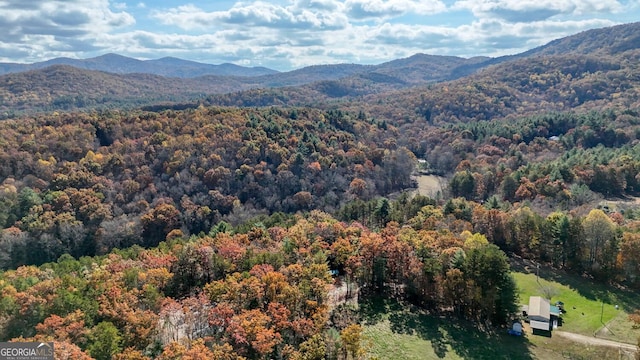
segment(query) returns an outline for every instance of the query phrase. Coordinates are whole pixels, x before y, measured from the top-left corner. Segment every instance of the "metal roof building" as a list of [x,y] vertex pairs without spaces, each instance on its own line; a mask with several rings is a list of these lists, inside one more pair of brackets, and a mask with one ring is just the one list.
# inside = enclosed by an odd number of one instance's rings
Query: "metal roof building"
[[551,319],[550,306],[550,302],[546,299],[539,296],[531,296],[529,300],[528,313],[531,328],[536,329],[548,331],[551,329],[550,324]]

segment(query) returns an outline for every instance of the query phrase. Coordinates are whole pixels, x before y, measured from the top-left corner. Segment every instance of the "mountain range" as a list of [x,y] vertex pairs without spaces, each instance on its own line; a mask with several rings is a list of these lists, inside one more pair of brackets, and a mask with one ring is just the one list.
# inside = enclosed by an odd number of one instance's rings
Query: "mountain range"
[[[581,105],[593,97],[604,99],[604,93],[617,93],[616,98],[628,99],[638,86],[636,73],[640,43],[640,22],[587,31],[557,40],[520,54],[495,58],[479,57],[467,58],[419,54],[377,65],[344,64],[311,66],[287,72],[279,72],[265,68],[248,68],[230,64],[210,65],[174,58],[142,61],[114,54],[83,60],[60,58],[33,64],[0,64],[0,98],[0,116],[8,117],[21,112],[150,105],[160,103],[205,103],[223,105],[266,106],[271,105],[305,105],[334,100],[362,101],[367,97],[388,98],[391,91],[401,104],[403,94],[424,93],[424,88],[439,84],[435,91],[480,84],[499,83],[512,98],[521,101],[528,97],[532,100],[551,102],[550,108],[558,108],[557,103]],[[602,89],[606,76],[601,74],[609,74],[616,79],[617,87]],[[581,91],[597,80],[597,97],[592,89]],[[553,78],[553,72],[562,74],[562,81]],[[532,76],[547,79],[533,83]],[[407,111],[405,103],[402,110]]]
[[93,70],[119,74],[144,73],[168,77],[191,78],[209,75],[224,76],[258,76],[278,73],[278,71],[262,67],[245,67],[227,63],[216,65],[196,62],[172,57],[167,57],[151,60],[140,60],[110,53],[100,56],[87,59],[55,58],[50,60],[30,64],[8,63],[0,63],[0,75],[42,69],[55,65],[66,65],[87,70]]

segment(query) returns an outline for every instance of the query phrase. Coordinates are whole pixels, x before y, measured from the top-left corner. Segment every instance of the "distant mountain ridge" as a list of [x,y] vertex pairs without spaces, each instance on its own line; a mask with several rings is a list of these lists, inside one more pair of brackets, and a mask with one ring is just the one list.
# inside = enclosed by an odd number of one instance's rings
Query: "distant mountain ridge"
[[[54,59],[37,65],[47,67],[19,73],[0,75],[0,117],[32,111],[65,110],[122,106],[142,106],[176,104],[180,106],[196,106],[200,103],[232,106],[315,105],[334,100],[342,101],[349,100],[368,101],[377,95],[375,103],[385,103],[386,99],[407,96],[411,93],[425,93],[425,88],[439,83],[444,95],[450,87],[469,92],[481,84],[502,83],[504,93],[511,94],[509,104],[519,104],[522,99],[545,101],[545,107],[561,110],[558,104],[579,105],[593,100],[606,101],[614,91],[617,100],[628,99],[633,103],[634,91],[640,87],[636,65],[640,55],[640,22],[592,30],[557,40],[520,54],[495,58],[480,57],[468,58],[420,54],[375,65],[343,64],[315,65],[287,72],[268,71],[256,76],[248,75],[247,69],[230,64],[217,65],[218,73],[231,74],[241,71],[245,75],[212,75],[188,77],[213,65],[202,64],[176,58],[165,58],[143,61],[112,54],[86,60]],[[399,105],[410,112],[427,105],[411,103]],[[616,78],[617,85],[608,80],[605,75]],[[151,68],[161,74],[148,74]],[[0,63],[0,74],[3,68],[10,65]],[[465,103],[461,97],[458,102]]]
[[514,60],[538,56],[563,55],[600,55],[611,56],[620,54],[627,51],[640,48],[640,22],[636,22],[609,27],[587,30],[573,35],[553,40],[546,44],[518,54],[504,56],[486,59],[485,61],[474,64],[467,64],[459,67],[454,74],[456,78],[464,77],[473,73],[482,68]]
[[[175,58],[166,58],[144,61],[113,54],[108,54],[100,57],[84,60],[65,59],[59,58],[37,65],[45,68],[0,75],[0,115],[33,111],[66,110],[101,107],[145,105],[161,102],[184,102],[213,94],[226,94],[265,88],[291,88],[314,84],[327,96],[332,98],[352,95],[352,90],[344,90],[343,81],[351,81],[360,87],[359,93],[377,92],[438,82],[450,78],[451,71],[462,64],[476,63],[479,58],[469,59],[421,54],[376,65],[343,64],[315,65],[287,72],[250,76],[209,75],[196,77],[178,76],[171,77],[139,71],[142,63],[148,71],[151,67],[173,66],[173,75],[193,74],[191,67],[201,64]],[[233,73],[235,65],[226,64],[227,73]],[[259,99],[257,105],[266,100]]]
[[[205,104],[228,106],[268,106],[272,105],[341,107],[350,108],[355,111],[366,108],[370,114],[384,118],[414,118],[416,114],[430,121],[441,119],[445,121],[463,118],[467,121],[484,120],[525,113],[530,114],[539,111],[564,111],[574,109],[595,109],[640,106],[640,22],[606,28],[591,30],[554,41],[521,54],[496,58],[474,58],[468,59],[437,57],[421,54],[371,67],[370,71],[335,80],[312,83],[294,88],[289,88],[239,91],[233,94],[211,94]],[[435,64],[440,64],[439,71],[435,71]]]
[[[478,57],[467,59],[459,57],[418,54],[407,58],[395,60],[376,65],[341,64],[329,65],[316,65],[286,72],[281,72],[264,67],[245,67],[229,63],[217,65],[203,63],[172,57],[166,57],[150,60],[141,60],[111,53],[87,59],[75,59],[62,57],[30,64],[10,63],[0,63],[0,75],[42,69],[54,65],[67,65],[86,70],[93,70],[119,74],[143,73],[169,77],[192,78],[210,75],[223,76],[264,77],[260,82],[264,82],[268,86],[285,86],[298,84],[300,76],[309,77],[314,80],[332,80],[357,74],[373,72],[389,75],[396,67],[411,68],[413,63],[416,70],[425,70],[423,65],[429,65],[431,74],[427,75],[429,81],[451,80],[468,75],[481,68],[516,59],[544,55],[580,54],[589,55],[610,55],[637,48],[640,43],[640,22],[589,30],[577,34],[554,40],[544,45],[519,54],[503,56],[494,58]],[[412,73],[403,80],[413,83],[421,81],[424,76]]]
[[640,46],[640,22],[636,22],[603,28],[587,30],[574,35],[554,40],[547,44],[522,53],[520,57],[525,57],[535,55],[550,55],[573,54],[596,55],[616,55],[629,50],[638,49]]
[[210,75],[219,76],[245,76],[249,77],[276,74],[278,71],[263,67],[245,67],[228,63],[217,65],[202,63],[170,57],[151,60],[140,60],[110,53],[96,57],[85,59],[57,58],[32,64],[0,63],[0,75],[42,69],[54,65],[67,65],[82,69],[100,71],[119,74],[144,73],[169,77],[192,78]]

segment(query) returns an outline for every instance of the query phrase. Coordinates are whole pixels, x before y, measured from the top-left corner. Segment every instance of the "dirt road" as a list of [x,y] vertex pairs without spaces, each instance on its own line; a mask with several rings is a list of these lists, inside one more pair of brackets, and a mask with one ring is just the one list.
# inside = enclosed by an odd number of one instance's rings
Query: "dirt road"
[[557,335],[569,339],[573,341],[596,346],[606,346],[613,347],[622,348],[626,350],[636,351],[639,349],[634,345],[593,337],[572,333],[554,330],[552,335]]

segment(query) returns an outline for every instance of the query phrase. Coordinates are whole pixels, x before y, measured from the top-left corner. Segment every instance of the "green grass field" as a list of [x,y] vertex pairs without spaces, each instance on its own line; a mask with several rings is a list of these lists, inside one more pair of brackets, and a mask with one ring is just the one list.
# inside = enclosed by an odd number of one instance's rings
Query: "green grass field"
[[596,334],[596,337],[606,339],[633,344],[637,344],[638,339],[640,336],[640,329],[633,329],[633,322],[628,318],[628,314],[621,312],[604,326],[599,329]]
[[420,309],[391,300],[377,298],[360,304],[360,311],[364,327],[364,334],[371,346],[367,348],[370,356],[381,360],[412,359],[533,359],[529,351],[529,342],[527,338],[512,337],[502,332],[494,334],[488,334],[474,328],[473,324],[455,319],[431,316]]
[[[566,312],[563,316],[563,325],[559,330],[592,336],[605,326],[615,330],[606,337],[613,340],[635,344],[640,331],[631,329],[631,324],[627,318],[629,313],[640,308],[640,295],[636,293],[594,282],[590,280],[541,268],[539,280],[534,273],[514,272],[513,274],[519,289],[520,301],[524,304],[528,303],[529,296],[544,296],[550,293],[548,289],[552,289],[553,296],[550,300],[552,304],[559,300],[565,303]],[[615,336],[617,332],[619,336]]]
[[394,360],[469,359],[473,360],[488,359],[538,359],[551,360],[574,359],[633,359],[621,355],[618,349],[612,348],[587,346],[579,343],[574,343],[558,336],[545,337],[528,334],[523,337],[512,337],[503,332],[488,334],[478,330],[472,324],[455,319],[430,316],[423,311],[391,300],[375,299],[360,305],[364,327],[365,345],[369,359]]
[[[589,346],[572,342],[558,336],[545,337],[528,334],[524,337],[513,337],[501,332],[488,334],[475,328],[473,324],[450,318],[432,316],[418,308],[391,300],[375,299],[360,304],[360,311],[368,344],[367,348],[370,358],[383,359],[515,359],[626,359],[628,355],[620,354],[618,349]],[[565,321],[560,330],[592,336],[597,332],[598,337],[634,344],[640,334],[640,330],[633,330],[627,318],[629,312],[640,307],[640,296],[635,293],[594,283],[590,280],[541,269],[539,281],[533,273],[520,269],[514,275],[522,298],[527,300],[530,295],[545,295],[545,287],[555,288],[552,302],[562,300],[568,312],[563,316]]]
[[615,305],[597,298],[590,299],[583,296],[575,289],[554,281],[550,281],[543,279],[536,280],[536,276],[532,274],[514,273],[520,292],[520,302],[524,304],[528,303],[529,296],[541,296],[545,297],[545,291],[542,289],[552,287],[558,294],[551,299],[552,303],[558,300],[564,302],[566,311],[563,315],[563,324],[561,330],[565,331],[578,333],[586,335],[593,335],[598,329],[611,320],[622,310],[616,310]]

